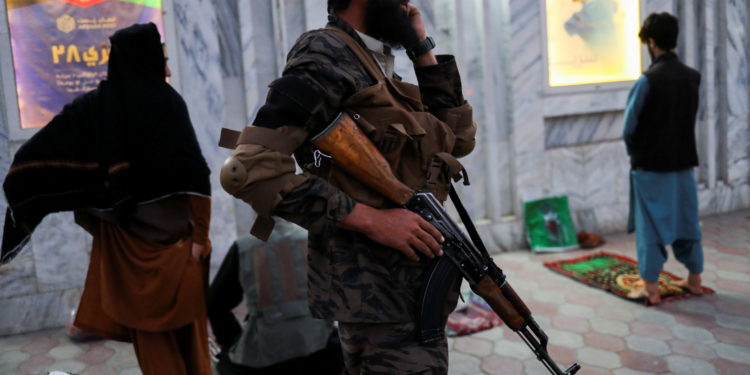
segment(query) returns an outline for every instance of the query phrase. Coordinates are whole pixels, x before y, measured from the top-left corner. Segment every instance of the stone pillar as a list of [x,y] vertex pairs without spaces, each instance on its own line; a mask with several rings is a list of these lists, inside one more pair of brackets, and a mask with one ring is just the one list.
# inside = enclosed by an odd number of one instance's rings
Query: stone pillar
[[[212,276],[223,259],[224,255],[236,237],[234,198],[228,195],[221,187],[219,181],[219,171],[229,152],[217,146],[221,127],[225,125],[226,115],[225,110],[226,102],[224,94],[221,52],[219,41],[219,34],[222,29],[217,27],[216,8],[212,2],[199,0],[178,0],[173,2],[175,24],[179,47],[180,92],[187,104],[194,127],[204,156],[211,170],[212,200],[212,212],[210,236],[214,251],[211,258]],[[227,49],[226,53],[231,55],[234,51]],[[229,64],[233,69],[237,69],[237,65]]]

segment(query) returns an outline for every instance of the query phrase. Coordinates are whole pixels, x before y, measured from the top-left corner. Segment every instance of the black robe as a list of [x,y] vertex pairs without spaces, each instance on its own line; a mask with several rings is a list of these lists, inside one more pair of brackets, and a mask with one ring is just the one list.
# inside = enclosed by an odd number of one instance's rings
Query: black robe
[[136,204],[150,202],[179,193],[210,195],[209,169],[202,155],[183,99],[165,80],[165,59],[156,25],[149,23],[120,30],[110,38],[112,47],[108,69],[108,78],[94,90],[78,97],[21,147],[15,156],[3,186],[8,203],[0,263],[7,263],[21,250],[35,228],[47,214],[90,207],[109,210],[127,227],[127,219]]

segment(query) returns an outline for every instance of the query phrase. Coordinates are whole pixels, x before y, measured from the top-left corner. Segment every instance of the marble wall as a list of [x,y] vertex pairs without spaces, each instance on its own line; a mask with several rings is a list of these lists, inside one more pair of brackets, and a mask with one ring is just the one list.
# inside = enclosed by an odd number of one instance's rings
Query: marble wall
[[750,165],[750,134],[750,96],[748,90],[750,86],[750,62],[748,58],[748,54],[750,43],[750,29],[748,25],[748,19],[750,3],[742,0],[727,0],[723,25],[727,28],[723,60],[727,62],[724,72],[726,79],[726,103],[724,109],[727,113],[726,126],[727,130],[726,134],[727,142],[724,144],[727,150],[727,158],[728,162],[726,180],[728,184],[735,185],[747,182]]
[[[5,86],[11,86],[5,84],[11,80],[4,71],[0,70],[0,174],[5,177],[10,163],[9,128],[5,97],[7,91]],[[7,17],[0,17],[0,49],[7,60],[2,62],[4,66],[10,59],[10,54],[6,54],[9,48],[9,32],[7,24]],[[5,211],[7,207],[7,203],[3,192],[0,188],[0,210]],[[5,3],[0,4],[0,10],[5,11]],[[0,237],[3,232],[3,228],[0,228]]]
[[[220,25],[216,16],[217,8],[212,0],[179,0],[173,2],[173,17],[178,39],[179,90],[188,106],[195,131],[205,158],[212,171],[211,177],[212,189],[212,211],[210,236],[215,252],[211,259],[213,275],[231,244],[236,238],[235,213],[234,199],[223,191],[219,182],[219,170],[230,151],[217,147],[220,131],[226,120],[225,110],[224,79],[237,65],[222,62],[219,33]],[[237,47],[233,42],[221,45],[227,48]]]

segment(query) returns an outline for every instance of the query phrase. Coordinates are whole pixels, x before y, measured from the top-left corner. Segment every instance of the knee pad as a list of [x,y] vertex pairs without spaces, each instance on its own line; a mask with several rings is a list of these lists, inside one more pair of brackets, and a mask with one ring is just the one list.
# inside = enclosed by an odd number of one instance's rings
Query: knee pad
[[233,195],[246,185],[248,172],[242,163],[233,156],[231,156],[225,160],[220,172],[220,182],[224,190]]

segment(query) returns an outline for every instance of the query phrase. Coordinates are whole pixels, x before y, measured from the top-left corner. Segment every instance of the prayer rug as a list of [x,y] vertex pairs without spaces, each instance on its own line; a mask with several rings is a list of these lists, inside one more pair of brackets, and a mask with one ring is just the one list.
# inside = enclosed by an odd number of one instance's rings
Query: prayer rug
[[466,306],[450,314],[446,326],[446,331],[448,336],[462,336],[486,330],[503,324],[502,320],[496,314],[480,297],[476,296],[472,293]]
[[[639,275],[637,261],[625,256],[601,251],[597,253],[571,259],[548,262],[544,262],[545,266],[557,272],[594,287],[608,291],[618,296],[631,301],[645,303],[647,298],[628,298],[628,293],[632,290],[645,286]],[[672,280],[682,280],[670,272],[662,271],[658,281],[663,303],[667,301],[695,296],[686,290],[670,284]],[[712,294],[713,290],[704,286],[703,288],[704,294]]]

